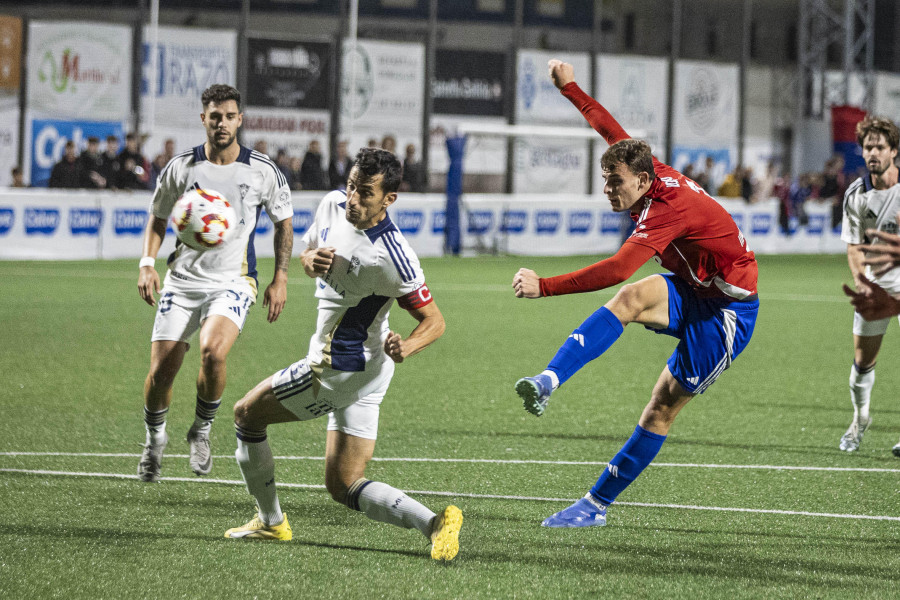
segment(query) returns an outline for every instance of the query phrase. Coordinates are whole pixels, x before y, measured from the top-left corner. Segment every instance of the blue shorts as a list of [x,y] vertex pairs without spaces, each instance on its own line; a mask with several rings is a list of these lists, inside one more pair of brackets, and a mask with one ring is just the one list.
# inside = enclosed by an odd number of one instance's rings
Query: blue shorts
[[721,298],[700,298],[686,282],[673,274],[663,274],[668,287],[669,324],[667,328],[653,331],[678,338],[680,342],[666,363],[670,372],[686,391],[696,394],[704,392],[741,352],[749,342],[754,329],[759,307],[759,300],[740,301]]

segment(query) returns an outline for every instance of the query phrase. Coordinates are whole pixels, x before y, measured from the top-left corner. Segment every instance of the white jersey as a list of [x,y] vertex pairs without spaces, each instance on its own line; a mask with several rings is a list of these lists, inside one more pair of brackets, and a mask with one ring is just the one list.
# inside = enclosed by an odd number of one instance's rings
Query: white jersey
[[387,214],[379,224],[367,230],[358,230],[345,217],[346,195],[339,190],[326,195],[319,205],[314,222],[303,238],[307,248],[332,247],[337,249],[329,273],[317,279],[318,316],[316,333],[311,338],[308,356],[310,363],[328,366],[337,371],[364,371],[367,362],[387,360],[382,346],[389,332],[388,315],[394,299],[398,299],[402,308],[420,307],[432,302],[417,256]]
[[207,160],[204,145],[200,145],[173,158],[161,172],[151,204],[151,213],[157,218],[168,219],[178,198],[190,188],[211,189],[223,195],[234,208],[238,217],[237,229],[221,248],[204,251],[195,250],[179,242],[167,261],[169,269],[164,282],[165,287],[177,290],[217,289],[228,285],[247,292],[255,299],[257,291],[256,258],[254,244],[256,224],[263,206],[273,222],[278,222],[292,217],[293,213],[290,190],[285,177],[275,164],[265,155],[242,146],[237,160],[227,165],[217,165]]
[[[866,236],[866,229],[873,229],[893,234],[898,232],[897,216],[900,211],[900,184],[896,184],[885,190],[877,190],[872,185],[870,177],[867,175],[858,179],[851,184],[844,195],[841,239],[849,244],[879,244],[884,242]],[[866,267],[865,276],[893,294],[900,292],[900,268],[895,268],[879,278],[874,277],[870,267]]]

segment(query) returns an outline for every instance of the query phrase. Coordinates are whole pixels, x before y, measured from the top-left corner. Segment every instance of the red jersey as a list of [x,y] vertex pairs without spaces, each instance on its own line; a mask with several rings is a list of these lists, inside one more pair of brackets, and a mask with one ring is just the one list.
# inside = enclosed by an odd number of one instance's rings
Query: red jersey
[[[637,252],[629,252],[628,245],[635,244],[653,250],[661,265],[683,279],[702,297],[728,297],[742,300],[757,293],[758,268],[753,251],[748,250],[745,238],[729,214],[698,185],[673,168],[653,158],[656,177],[637,207],[641,212],[630,214],[637,226],[616,256],[642,256]],[[623,281],[632,275],[640,265],[614,257],[575,273],[540,280],[543,295],[593,290]],[[611,144],[630,137],[604,108],[572,82],[562,88],[562,93],[579,108],[591,125]],[[626,272],[610,273],[608,268],[624,263]]]

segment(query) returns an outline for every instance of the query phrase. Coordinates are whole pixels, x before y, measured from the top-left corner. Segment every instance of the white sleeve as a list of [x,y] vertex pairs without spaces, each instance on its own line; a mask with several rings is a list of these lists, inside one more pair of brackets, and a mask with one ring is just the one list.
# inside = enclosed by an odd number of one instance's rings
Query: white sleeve
[[396,298],[400,298],[418,290],[426,281],[418,257],[403,236],[397,230],[384,234],[381,239],[384,243],[387,254],[385,258],[385,276],[383,281],[384,287],[380,291],[380,295]]
[[272,169],[265,169],[264,174],[263,189],[261,193],[266,211],[271,221],[275,223],[293,217],[293,212],[291,192],[286,179],[277,175]]
[[845,195],[843,206],[843,213],[841,235],[841,240],[849,244],[861,244],[866,242],[865,229],[863,218],[866,207],[865,194],[851,193],[849,190]]
[[157,186],[152,197],[150,211],[152,215],[160,219],[168,219],[172,212],[175,203],[182,193],[182,186],[180,185],[181,175],[183,171],[181,159],[175,158],[170,161],[159,175],[157,182]]

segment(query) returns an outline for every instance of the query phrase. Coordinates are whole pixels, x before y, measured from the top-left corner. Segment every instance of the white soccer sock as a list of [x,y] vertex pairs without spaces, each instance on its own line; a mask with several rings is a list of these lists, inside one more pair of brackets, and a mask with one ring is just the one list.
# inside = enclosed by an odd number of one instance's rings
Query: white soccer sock
[[865,421],[869,420],[869,409],[871,394],[875,379],[874,365],[865,372],[860,373],[855,363],[851,367],[849,383],[851,394],[851,399],[854,406],[854,418],[858,421]]
[[409,497],[404,493],[386,484],[361,478],[352,484],[347,494],[347,505],[351,508],[362,512],[371,519],[405,528],[417,528],[425,537],[430,539],[432,530],[432,521],[436,515],[424,505]]
[[250,493],[256,500],[260,517],[266,525],[275,525],[281,523],[284,519],[277,496],[274,475],[274,460],[264,432],[247,430],[236,426],[238,439],[235,456],[245,482]]
[[212,423],[216,415],[216,413],[221,403],[221,399],[211,402],[204,401],[199,395],[196,397],[195,420],[192,428],[202,433],[208,435],[210,431]]
[[558,375],[554,372],[550,370],[545,370],[540,374],[548,376],[551,380],[552,386],[552,390],[556,390],[559,386],[559,380]]
[[150,445],[158,445],[166,442],[166,418],[168,411],[168,407],[159,411],[150,411],[144,406],[144,417],[146,433],[145,444]]

